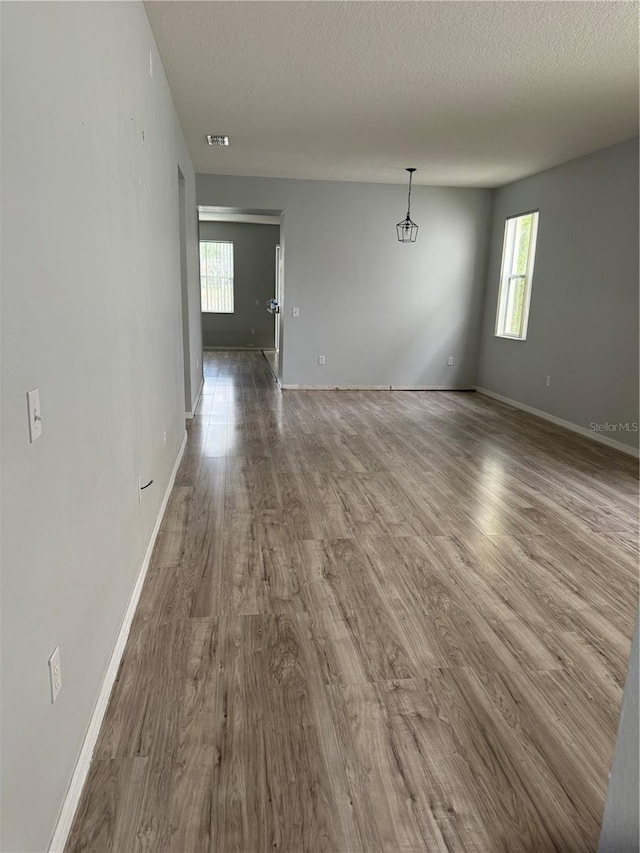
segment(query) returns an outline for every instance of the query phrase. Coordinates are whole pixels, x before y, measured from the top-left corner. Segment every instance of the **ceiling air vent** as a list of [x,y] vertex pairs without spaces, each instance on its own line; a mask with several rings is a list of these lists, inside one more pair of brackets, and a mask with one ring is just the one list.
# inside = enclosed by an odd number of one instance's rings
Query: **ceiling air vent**
[[206,138],[209,145],[214,146],[229,146],[229,137],[224,135],[216,135],[208,134]]

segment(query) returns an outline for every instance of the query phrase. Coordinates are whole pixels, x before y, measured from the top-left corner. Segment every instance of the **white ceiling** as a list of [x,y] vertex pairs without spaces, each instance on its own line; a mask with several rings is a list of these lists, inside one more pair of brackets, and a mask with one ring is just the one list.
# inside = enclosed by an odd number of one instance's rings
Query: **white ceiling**
[[[392,2],[296,0],[292,2],[204,0],[149,0],[145,3],[197,173],[404,183],[406,166],[417,166],[417,184],[497,186],[633,136],[638,132],[638,4],[634,2],[483,2]],[[206,144],[206,133],[229,135],[230,148],[211,147]]]

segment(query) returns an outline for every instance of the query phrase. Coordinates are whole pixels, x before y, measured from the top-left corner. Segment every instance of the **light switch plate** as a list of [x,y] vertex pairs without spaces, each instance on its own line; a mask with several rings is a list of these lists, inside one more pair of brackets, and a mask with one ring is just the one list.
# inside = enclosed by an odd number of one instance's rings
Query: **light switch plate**
[[61,664],[59,647],[56,647],[53,652],[48,662],[49,666],[51,697],[51,701],[53,704],[56,700],[62,687]]
[[292,317],[296,317],[296,318],[300,316],[300,311],[299,307],[293,307],[292,310]]
[[27,393],[29,428],[30,442],[33,443],[42,436],[42,424],[40,404],[39,389],[35,388]]

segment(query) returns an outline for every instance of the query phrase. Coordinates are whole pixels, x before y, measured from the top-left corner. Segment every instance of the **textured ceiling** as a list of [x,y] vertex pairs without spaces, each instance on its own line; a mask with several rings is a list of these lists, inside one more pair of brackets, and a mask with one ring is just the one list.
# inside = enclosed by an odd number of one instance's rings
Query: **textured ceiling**
[[[634,2],[409,2],[314,2],[151,0],[145,4],[197,172],[337,180],[403,182],[405,166],[417,166],[417,184],[497,186],[633,136],[638,132],[638,5]],[[204,139],[207,133],[229,135],[230,148],[209,147]]]

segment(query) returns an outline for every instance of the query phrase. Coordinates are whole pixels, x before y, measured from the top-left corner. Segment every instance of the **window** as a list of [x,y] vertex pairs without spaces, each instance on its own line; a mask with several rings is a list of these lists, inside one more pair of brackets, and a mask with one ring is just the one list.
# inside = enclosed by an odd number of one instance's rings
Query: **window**
[[212,313],[234,313],[234,269],[233,242],[221,241],[200,240],[201,312]]
[[538,220],[538,211],[534,211],[506,219],[495,335],[520,340],[526,340],[532,278],[534,266]]

